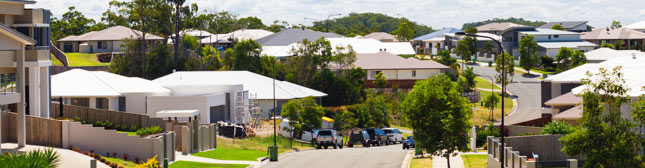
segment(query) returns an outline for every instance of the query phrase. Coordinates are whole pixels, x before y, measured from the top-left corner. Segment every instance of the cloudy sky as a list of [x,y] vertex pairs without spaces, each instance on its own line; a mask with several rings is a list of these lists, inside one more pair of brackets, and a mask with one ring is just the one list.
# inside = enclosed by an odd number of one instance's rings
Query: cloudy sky
[[[266,24],[270,24],[274,20],[287,21],[291,24],[298,24],[311,25],[311,20],[303,19],[307,17],[321,20],[332,14],[339,14],[346,15],[352,12],[360,13],[365,12],[372,12],[383,13],[395,17],[405,17],[412,20],[435,28],[454,27],[460,28],[463,23],[484,20],[497,17],[497,18],[520,17],[531,20],[556,21],[585,20],[590,22],[589,24],[597,28],[606,27],[615,19],[626,25],[645,19],[645,1],[641,0],[188,0],[188,3],[197,3],[201,10],[206,10],[210,12],[228,11],[242,17],[251,16],[257,16]],[[89,17],[100,21],[101,14],[109,7],[108,0],[39,0],[33,7],[48,8],[53,12],[55,16],[60,17],[70,5],[74,7]]]

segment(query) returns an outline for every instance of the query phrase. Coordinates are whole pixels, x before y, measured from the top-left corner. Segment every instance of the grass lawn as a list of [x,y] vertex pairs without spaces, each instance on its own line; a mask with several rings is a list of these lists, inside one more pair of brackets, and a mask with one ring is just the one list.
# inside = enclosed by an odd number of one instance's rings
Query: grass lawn
[[412,168],[431,168],[432,166],[432,159],[430,157],[416,158],[416,157],[412,159],[409,167]]
[[126,133],[130,136],[139,136],[135,133],[137,132],[133,132],[121,131],[115,131],[118,133]]
[[[125,168],[133,168],[137,165],[134,162],[130,161],[126,161],[121,158],[103,157],[104,158],[111,163],[115,163]],[[130,160],[134,159],[135,158],[131,157]],[[143,161],[148,160],[142,158]]]
[[[273,137],[256,137],[245,139],[234,139],[217,137],[217,148],[213,150],[196,153],[192,155],[203,157],[224,160],[243,160],[256,161],[257,158],[267,156],[268,146],[273,146]],[[277,143],[279,147],[278,152],[282,153],[294,150],[294,148],[301,149],[314,149],[309,144],[305,144],[294,141],[293,144],[293,148],[289,148],[290,143],[289,139],[282,137],[278,136]]]
[[542,70],[535,69],[531,69],[531,72],[535,72],[543,74],[555,74],[555,72],[542,71]]
[[[66,53],[69,65],[70,66],[108,66],[111,64],[109,63],[102,63],[98,61],[97,56],[96,54],[78,53]],[[52,56],[51,58],[52,60],[52,64],[55,66],[62,66],[62,64],[59,60]]]
[[[406,127],[397,125],[391,125],[392,128],[396,128],[400,130],[404,130],[413,131],[413,129],[411,128]],[[406,137],[411,136],[414,134],[405,132],[402,131],[402,134],[403,138],[408,138]]]
[[487,155],[483,154],[470,154],[468,155],[461,155],[463,161],[465,166],[465,168],[486,168],[487,166]]
[[[489,123],[488,119],[489,113],[490,115],[490,110],[482,106],[480,102],[476,102],[478,103],[474,103],[477,109],[473,111],[473,115],[471,120],[473,124],[477,125],[481,125]],[[507,115],[511,112],[513,107],[513,102],[511,98],[505,97],[504,100],[505,110],[505,114]],[[494,116],[495,119],[499,119],[501,114],[501,100],[499,104],[498,102],[497,108],[493,110]],[[479,90],[482,98],[483,99],[487,96],[491,94],[493,92],[483,91]]]
[[[476,87],[478,88],[491,89],[491,82],[490,82],[486,79],[480,77],[476,77],[475,79],[476,83]],[[493,89],[502,89],[499,86],[495,85],[493,85]]]
[[249,166],[250,165],[238,164],[225,164],[205,163],[199,162],[183,161],[177,161],[169,165],[170,168],[245,168]]

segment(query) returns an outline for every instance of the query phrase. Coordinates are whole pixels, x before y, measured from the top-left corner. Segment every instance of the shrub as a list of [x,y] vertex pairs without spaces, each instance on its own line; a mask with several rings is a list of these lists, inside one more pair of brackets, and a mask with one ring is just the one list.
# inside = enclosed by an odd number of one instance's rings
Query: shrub
[[112,168],[118,168],[118,164],[114,163],[111,163],[110,166]]
[[21,167],[40,168],[44,168],[57,167],[60,157],[53,149],[49,148],[44,150],[36,150],[30,151],[26,153],[12,154],[6,154],[0,155],[0,167]]
[[140,136],[146,135],[150,135],[159,133],[163,131],[160,126],[153,126],[151,127],[141,128],[136,131],[136,134]]
[[117,158],[118,154],[119,153],[113,152],[112,155],[114,158]]
[[567,124],[564,122],[552,122],[545,125],[545,126],[542,130],[542,134],[568,134],[574,131],[574,127],[571,125]]
[[100,156],[99,161],[103,162],[107,161],[103,158],[101,157]]
[[157,157],[156,155],[152,158],[150,158],[145,162],[135,166],[135,168],[159,168],[159,162],[157,161]]
[[501,134],[499,128],[494,126],[492,123],[489,126],[482,130],[480,130],[476,131],[477,136],[476,139],[476,146],[482,147],[485,143],[486,145],[486,138],[489,136],[500,137]]
[[129,157],[129,155],[127,154],[123,154],[122,157],[125,161],[128,161]]
[[135,157],[134,159],[134,163],[139,164],[139,162],[142,160],[138,157]]
[[136,132],[137,131],[137,127],[135,125],[131,125],[128,130],[130,132]]
[[105,160],[101,162],[105,163],[104,164],[108,165],[112,164],[110,163],[112,162]]
[[492,61],[488,61],[488,67],[492,67]]

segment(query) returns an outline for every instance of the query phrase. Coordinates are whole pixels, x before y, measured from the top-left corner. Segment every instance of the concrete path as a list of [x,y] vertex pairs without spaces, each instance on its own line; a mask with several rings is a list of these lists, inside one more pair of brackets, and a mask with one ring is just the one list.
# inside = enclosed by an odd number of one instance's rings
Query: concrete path
[[221,160],[208,158],[190,155],[182,155],[181,152],[176,152],[175,155],[176,156],[175,161],[186,161],[199,162],[208,163],[227,164],[239,164],[256,165],[260,164],[260,161],[247,161],[227,160]]
[[[68,168],[66,167],[74,168],[78,167],[79,168],[90,168],[90,162],[93,158],[83,154],[73,151],[67,149],[57,148],[51,148],[59,154],[60,159],[58,167]],[[1,147],[3,153],[12,152],[27,152],[33,150],[39,150],[37,149],[43,150],[51,147],[38,146],[34,145],[28,145],[22,148],[18,148],[18,145],[15,143],[3,143]],[[97,168],[108,168],[110,167],[104,164],[97,160]]]
[[280,157],[278,162],[270,162],[262,166],[265,168],[323,168],[362,168],[366,167],[371,168],[401,168],[405,160],[406,155],[413,150],[403,150],[401,144],[396,144],[396,145],[369,147],[370,148],[358,147],[350,148],[346,147],[342,149],[328,149],[312,150],[294,153],[284,157]]
[[[433,165],[432,163],[433,168],[447,168],[448,166],[447,159],[443,157],[441,157],[433,156],[432,161],[433,161]],[[465,168],[463,161],[460,155],[458,154],[455,156],[451,156],[450,159],[450,167],[453,168]]]

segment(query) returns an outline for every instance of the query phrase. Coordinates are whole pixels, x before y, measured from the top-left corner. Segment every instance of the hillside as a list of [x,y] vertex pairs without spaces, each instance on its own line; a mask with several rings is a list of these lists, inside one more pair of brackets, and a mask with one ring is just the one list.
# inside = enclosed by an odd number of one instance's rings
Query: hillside
[[[342,35],[347,36],[351,34],[356,35],[365,35],[374,32],[385,32],[390,33],[398,28],[399,24],[408,19],[397,18],[378,13],[351,13],[347,16],[331,19],[328,24],[330,32],[334,32]],[[431,27],[425,25],[417,24],[416,22],[410,21],[411,28],[413,28],[415,32],[414,38],[434,31]],[[327,23],[323,20],[314,22],[314,24],[310,29],[322,31],[326,30]]]
[[512,17],[504,19],[500,18],[489,19],[485,21],[476,22],[468,23],[463,24],[462,29],[463,30],[469,26],[475,27],[483,25],[494,22],[509,22],[524,25],[529,26],[538,27],[546,23],[547,22],[541,21],[534,21],[526,20],[522,18],[517,18]]

